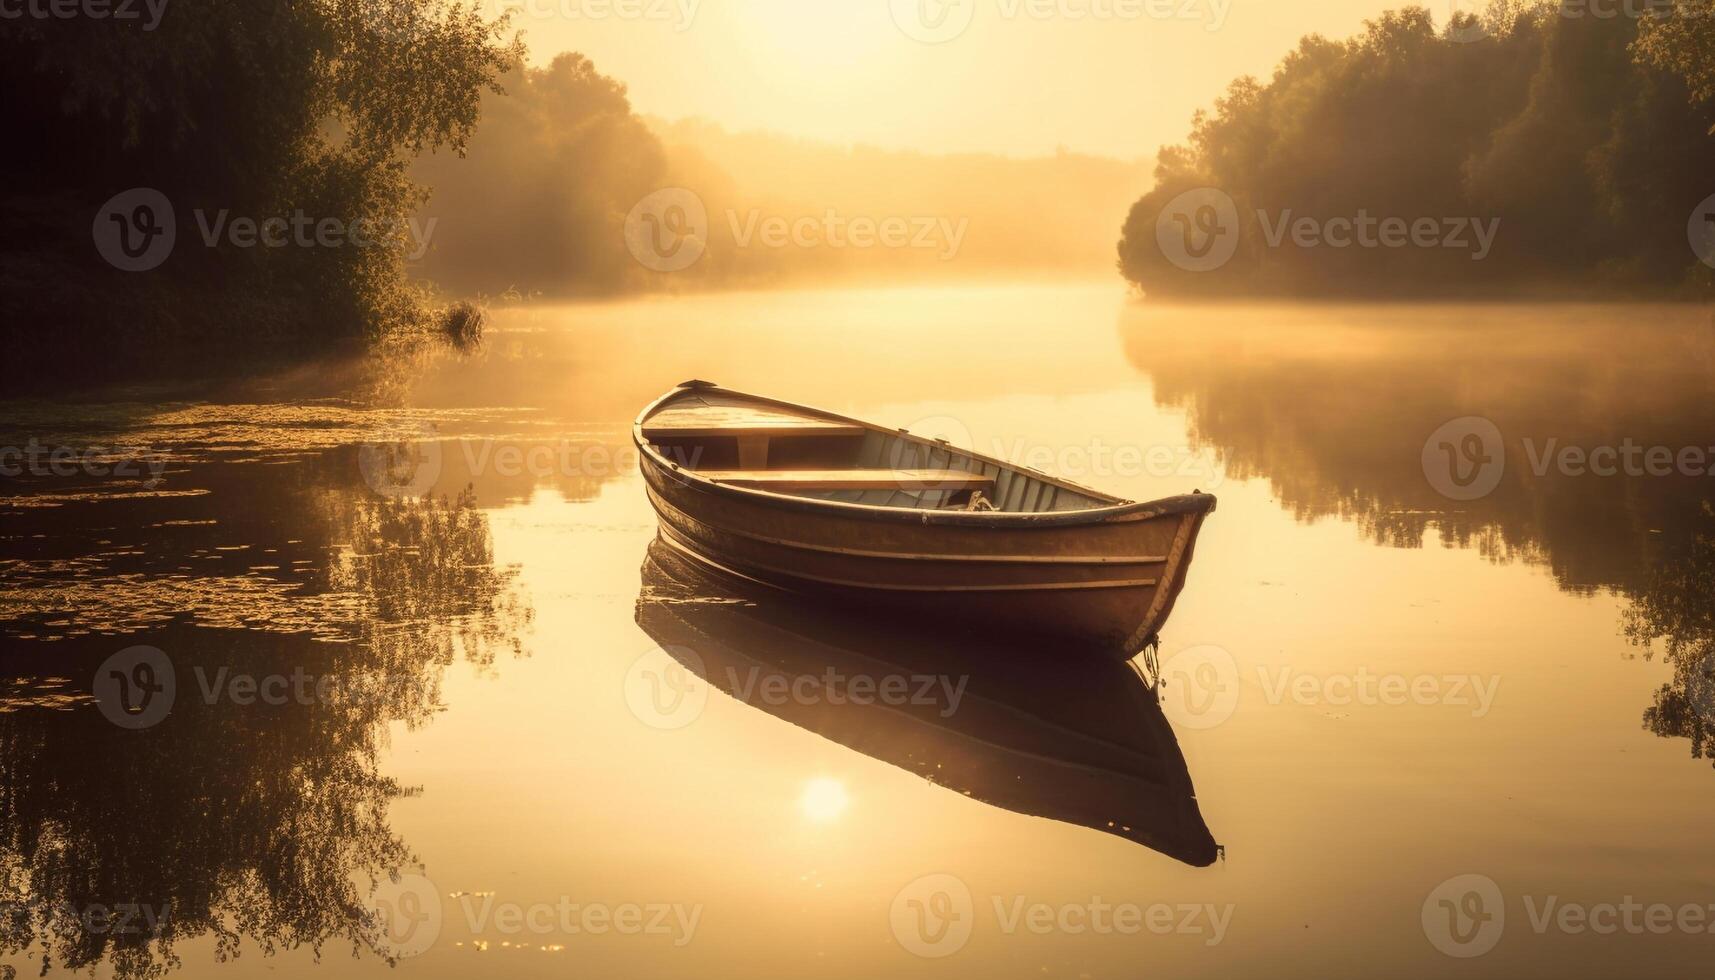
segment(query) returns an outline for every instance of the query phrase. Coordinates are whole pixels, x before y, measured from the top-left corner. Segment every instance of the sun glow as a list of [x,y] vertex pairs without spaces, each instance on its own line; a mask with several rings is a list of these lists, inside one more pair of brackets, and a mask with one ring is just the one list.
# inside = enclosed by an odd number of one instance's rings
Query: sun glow
[[821,822],[833,821],[843,813],[849,802],[846,790],[841,781],[826,777],[818,777],[808,782],[799,801],[800,808],[808,818]]

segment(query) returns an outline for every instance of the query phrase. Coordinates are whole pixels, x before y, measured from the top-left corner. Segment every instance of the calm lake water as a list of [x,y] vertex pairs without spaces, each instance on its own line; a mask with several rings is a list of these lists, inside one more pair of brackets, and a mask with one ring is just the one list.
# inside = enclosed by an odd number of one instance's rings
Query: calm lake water
[[[257,384],[131,389],[0,407],[0,445],[42,452],[0,488],[0,959],[20,975],[93,965],[102,976],[238,976],[313,968],[326,976],[999,976],[1689,975],[1715,953],[1715,734],[1715,478],[1715,327],[1693,307],[1179,307],[1138,304],[1105,284],[708,295],[501,312],[480,354],[298,371]],[[921,640],[892,622],[828,619],[709,593],[659,552],[628,429],[644,402],[693,377],[948,437],[1137,500],[1207,489],[1219,497],[1159,652],[1159,675],[1030,652]],[[893,672],[946,684],[892,703],[852,683]],[[1204,868],[1184,844],[1206,833],[1224,853]]]

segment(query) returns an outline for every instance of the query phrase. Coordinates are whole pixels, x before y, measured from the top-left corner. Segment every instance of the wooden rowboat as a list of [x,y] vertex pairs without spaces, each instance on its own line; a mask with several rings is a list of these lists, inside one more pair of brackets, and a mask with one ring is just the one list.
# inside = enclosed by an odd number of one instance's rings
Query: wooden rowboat
[[1139,504],[948,444],[802,406],[689,380],[643,409],[632,429],[649,497],[658,515],[662,540],[715,567],[794,592],[881,605],[919,626],[959,624],[965,629],[1072,639],[1079,649],[1128,658],[1155,641],[1183,585],[1201,522],[1215,507],[1215,497],[1199,492]]
[[[767,714],[973,799],[1014,812],[1079,825],[1132,841],[1195,867],[1213,864],[1220,852],[1200,808],[1183,753],[1160,707],[1155,688],[1132,664],[1087,657],[1065,658],[1054,671],[1043,671],[1041,646],[1003,641],[977,644],[940,642],[898,623],[848,610],[816,608],[796,601],[794,595],[714,570],[662,541],[652,542],[642,569],[636,621],[661,650],[714,689]],[[894,689],[893,698],[848,693]],[[770,689],[801,692],[799,697],[769,697]]]

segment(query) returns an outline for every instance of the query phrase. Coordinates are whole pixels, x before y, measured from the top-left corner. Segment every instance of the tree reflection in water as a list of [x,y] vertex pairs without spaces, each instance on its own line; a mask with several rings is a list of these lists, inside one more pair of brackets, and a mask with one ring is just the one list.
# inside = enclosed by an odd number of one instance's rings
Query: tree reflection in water
[[[1266,479],[1280,505],[1305,522],[1331,515],[1353,523],[1367,539],[1385,547],[1420,548],[1431,542],[1473,550],[1496,563],[1523,562],[1545,566],[1561,589],[1578,594],[1610,593],[1630,601],[1623,630],[1639,646],[1660,640],[1676,674],[1645,714],[1645,727],[1659,735],[1689,738],[1698,757],[1715,755],[1715,549],[1709,515],[1710,474],[1676,467],[1670,472],[1623,470],[1607,475],[1557,464],[1557,449],[1587,453],[1597,447],[1689,447],[1709,461],[1715,420],[1715,325],[1706,309],[1692,306],[1314,305],[1196,308],[1198,330],[1177,329],[1192,308],[1139,303],[1124,310],[1118,324],[1128,359],[1151,378],[1157,403],[1185,410],[1193,444],[1214,449],[1228,478]],[[1491,492],[1470,500],[1450,500],[1432,484],[1422,455],[1427,438],[1450,420],[1471,416],[1489,419],[1504,438],[1503,476]]]
[[[376,922],[363,901],[375,883],[415,862],[410,849],[389,827],[389,805],[410,791],[380,771],[388,723],[422,724],[439,708],[441,679],[448,666],[461,661],[487,668],[502,647],[515,649],[532,613],[509,571],[494,568],[489,525],[468,491],[452,500],[389,501],[346,493],[303,496],[325,502],[314,517],[300,513],[292,533],[348,544],[297,592],[267,592],[269,603],[309,605],[318,627],[274,630],[212,625],[194,609],[159,628],[126,636],[62,635],[59,642],[20,645],[11,697],[0,685],[0,953],[77,971],[105,962],[118,978],[160,977],[180,965],[179,943],[211,936],[219,960],[237,957],[246,937],[265,955],[298,947],[376,950]],[[91,684],[97,665],[120,648],[141,642],[168,653],[177,683],[172,712],[154,727],[131,731],[111,724],[93,704]],[[292,675],[334,682],[275,704],[231,697],[223,682],[240,675]],[[37,621],[51,621],[52,605],[44,605]]]
[[1654,704],[1643,713],[1644,726],[1659,736],[1688,738],[1693,758],[1715,758],[1715,506],[1706,500],[1702,505],[1707,527],[1695,537],[1687,553],[1662,565],[1646,588],[1634,597],[1623,622],[1627,637],[1653,654],[1655,641],[1661,641],[1663,657],[1673,667],[1674,677],[1657,691]]

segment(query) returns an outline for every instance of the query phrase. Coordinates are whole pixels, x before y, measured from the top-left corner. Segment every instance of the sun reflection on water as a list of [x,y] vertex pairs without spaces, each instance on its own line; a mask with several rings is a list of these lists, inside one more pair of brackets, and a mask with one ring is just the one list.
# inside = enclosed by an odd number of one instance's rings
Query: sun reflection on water
[[818,822],[827,822],[837,819],[847,808],[849,799],[843,783],[830,777],[817,777],[807,783],[799,801],[800,808],[807,817]]

